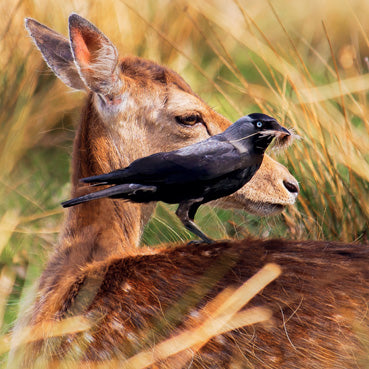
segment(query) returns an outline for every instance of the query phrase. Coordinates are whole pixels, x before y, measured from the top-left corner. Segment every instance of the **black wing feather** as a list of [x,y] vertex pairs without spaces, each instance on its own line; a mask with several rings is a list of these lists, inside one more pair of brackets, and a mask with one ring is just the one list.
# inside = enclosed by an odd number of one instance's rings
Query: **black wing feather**
[[174,151],[166,153],[158,153],[137,160],[131,163],[128,167],[114,171],[109,173],[82,179],[84,183],[99,183],[110,184],[131,183],[150,184],[155,185],[159,184],[184,183],[206,180],[216,178],[245,166],[245,157],[241,157],[239,151],[232,145],[226,141],[210,140],[211,139]]

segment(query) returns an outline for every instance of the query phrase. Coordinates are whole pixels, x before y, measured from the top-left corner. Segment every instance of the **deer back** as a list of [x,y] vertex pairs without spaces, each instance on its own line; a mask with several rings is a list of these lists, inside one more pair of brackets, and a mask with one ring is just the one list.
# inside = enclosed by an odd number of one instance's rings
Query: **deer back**
[[282,275],[267,286],[243,308],[248,309],[263,307],[271,311],[272,317],[269,321],[217,334],[200,345],[193,346],[170,357],[151,362],[153,367],[174,368],[190,367],[195,368],[226,368],[231,367],[276,368],[364,368],[367,363],[367,347],[365,343],[369,333],[367,307],[369,295],[368,245],[343,244],[321,241],[245,240],[240,242],[224,242],[213,245],[183,246],[162,251],[155,254],[113,259],[108,263],[91,265],[78,275],[66,297],[65,303],[52,319],[58,320],[76,315],[85,317],[92,326],[87,330],[37,344],[32,347],[37,356],[44,355],[49,359],[57,356],[57,362],[73,358],[73,363],[78,366],[100,364],[107,367],[115,363],[121,367],[143,351],[150,354],[163,341],[201,324],[207,318],[204,307],[226,288],[236,288],[250,278],[267,263],[277,263],[282,269]]

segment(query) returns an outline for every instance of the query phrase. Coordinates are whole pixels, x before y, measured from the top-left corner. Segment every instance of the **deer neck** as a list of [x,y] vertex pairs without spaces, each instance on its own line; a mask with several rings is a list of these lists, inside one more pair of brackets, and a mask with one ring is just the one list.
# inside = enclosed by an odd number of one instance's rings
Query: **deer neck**
[[[144,205],[132,203],[120,200],[102,199],[85,203],[68,209],[59,244],[58,253],[70,254],[67,259],[73,264],[74,260],[83,265],[95,261],[101,261],[111,257],[119,257],[136,254],[143,226],[154,209],[152,204]],[[122,151],[131,152],[125,145],[108,124],[103,122],[93,103],[93,98],[91,94],[83,111],[81,123],[77,132],[74,144],[72,167],[72,188],[71,193],[72,197],[83,195],[89,191],[88,187],[79,182],[80,178],[109,172],[128,165],[133,159]]]
[[[143,226],[153,211],[154,204],[145,205],[132,203],[120,200],[102,199],[79,205],[66,210],[66,217],[61,233],[59,242],[51,257],[39,281],[39,297],[34,308],[32,321],[37,322],[52,316],[63,301],[63,297],[69,293],[70,284],[75,280],[75,274],[94,263],[107,262],[112,258],[123,257],[136,254]],[[93,97],[89,96],[74,143],[72,167],[72,196],[79,196],[89,191],[88,187],[81,185],[78,179],[111,171],[128,165],[132,158],[125,157],[121,151],[124,146],[111,140],[117,134],[110,130],[109,126],[104,124],[95,109],[92,102]]]

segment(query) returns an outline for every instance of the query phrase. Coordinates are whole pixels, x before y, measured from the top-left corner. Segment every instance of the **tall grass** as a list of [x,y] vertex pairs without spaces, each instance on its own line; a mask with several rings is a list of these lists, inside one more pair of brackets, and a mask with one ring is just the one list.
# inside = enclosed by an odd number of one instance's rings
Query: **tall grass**
[[[17,302],[39,274],[49,251],[56,242],[62,215],[59,203],[69,195],[69,159],[83,94],[69,91],[48,69],[26,33],[23,24],[24,17],[30,16],[67,35],[67,16],[74,11],[91,20],[116,44],[122,55],[135,54],[167,65],[182,75],[199,95],[219,112],[233,120],[244,114],[259,111],[275,116],[287,126],[294,128],[303,139],[277,157],[300,181],[301,191],[297,205],[277,217],[261,219],[242,213],[207,208],[201,209],[199,223],[206,232],[218,238],[227,236],[240,237],[251,234],[257,237],[275,237],[323,239],[367,242],[369,218],[369,125],[368,117],[369,57],[369,3],[362,1],[329,0],[325,1],[293,2],[286,0],[269,1],[213,0],[194,2],[183,0],[137,1],[119,0],[93,1],[19,0],[15,2],[0,1],[0,10],[6,20],[0,24],[0,270],[0,322],[2,333],[6,333],[17,314]],[[190,237],[177,222],[170,207],[161,204],[144,234],[144,242],[151,245]]]

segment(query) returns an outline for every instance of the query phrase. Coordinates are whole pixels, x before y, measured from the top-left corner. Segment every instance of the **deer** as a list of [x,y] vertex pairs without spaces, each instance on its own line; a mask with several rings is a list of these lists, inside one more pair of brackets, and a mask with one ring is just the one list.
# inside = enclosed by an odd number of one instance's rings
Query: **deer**
[[[360,367],[365,359],[365,345],[358,334],[367,331],[368,255],[367,246],[319,241],[255,240],[224,241],[209,245],[183,245],[155,249],[137,248],[143,227],[153,210],[153,204],[139,205],[108,199],[103,199],[68,210],[59,242],[39,281],[36,301],[14,332],[15,347],[17,334],[26,326],[43,329],[40,340],[25,345],[25,353],[17,355],[17,346],[11,353],[10,366],[28,368],[40,366],[49,367],[64,364],[84,368],[107,367],[116,359],[119,367],[141,350],[153,347],[157,341],[175,335],[201,313],[203,308],[225,289],[236,287],[246,281],[267,263],[277,263],[282,269],[282,275],[251,300],[247,306],[267,306],[273,314],[270,324],[258,324],[226,332],[213,337],[195,350],[190,349],[153,364],[165,368],[185,367],[204,368],[249,367],[282,368]],[[116,49],[104,34],[84,18],[72,13],[69,19],[70,40],[34,20],[26,20],[26,26],[47,63],[58,77],[68,86],[89,92],[75,140],[72,158],[72,197],[88,194],[89,188],[78,182],[80,178],[107,172],[125,166],[138,157],[187,145],[224,130],[231,123],[207,106],[175,72],[156,63],[135,57],[125,57],[119,61]],[[219,202],[223,206],[241,207],[254,214],[266,215],[278,212],[296,201],[298,184],[285,167],[266,156],[261,167],[251,181],[235,194]],[[48,339],[46,323],[59,321],[74,315],[86,317],[92,325],[84,330]],[[183,298],[184,291],[188,292],[190,303],[173,314],[170,308]]]
[[[92,24],[76,14],[72,14],[69,21],[70,40],[34,20],[26,20],[26,27],[47,63],[59,78],[70,87],[90,91],[82,114],[81,122],[77,130],[72,157],[72,181],[71,197],[87,194],[90,188],[80,183],[79,179],[124,167],[138,158],[161,151],[168,151],[197,142],[222,131],[232,124],[202,101],[179,75],[167,68],[137,57],[126,57],[119,61],[117,50],[107,37]],[[101,261],[113,256],[136,255],[141,252],[153,252],[149,249],[138,249],[142,230],[153,212],[154,204],[146,205],[99,200],[92,204],[67,211],[59,242],[40,281],[40,289],[48,284],[53,286],[68,269],[71,274],[87,263]],[[218,203],[225,206],[237,207],[258,215],[267,215],[282,211],[286,206],[294,203],[299,191],[298,183],[285,167],[267,156],[254,179],[234,195]]]

